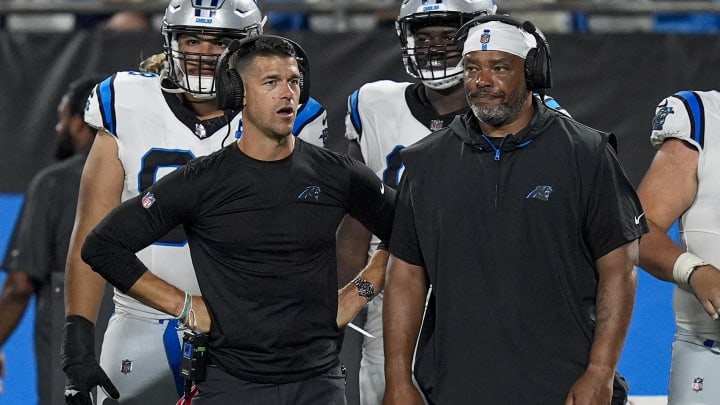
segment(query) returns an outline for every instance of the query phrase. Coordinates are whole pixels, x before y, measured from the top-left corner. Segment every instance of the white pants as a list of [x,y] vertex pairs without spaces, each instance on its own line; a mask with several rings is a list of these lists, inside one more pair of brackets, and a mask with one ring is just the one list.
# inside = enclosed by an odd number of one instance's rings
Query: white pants
[[675,340],[672,346],[672,360],[668,401],[668,405],[712,405],[720,403],[720,341],[708,341],[679,329],[675,336]]
[[123,312],[115,314],[110,320],[105,335],[100,358],[100,364],[121,395],[117,402],[107,397],[102,390],[98,389],[98,405],[120,404],[124,405],[175,404],[180,396],[176,382],[177,369],[173,371],[170,359],[179,367],[181,356],[182,331],[178,331],[175,326],[176,320],[156,320],[136,317]]
[[383,295],[382,293],[377,296],[368,304],[367,313],[367,318],[364,329],[377,338],[363,337],[362,356],[359,372],[359,385],[360,401],[361,405],[377,405],[382,404],[385,390],[384,357],[383,343],[382,312]]

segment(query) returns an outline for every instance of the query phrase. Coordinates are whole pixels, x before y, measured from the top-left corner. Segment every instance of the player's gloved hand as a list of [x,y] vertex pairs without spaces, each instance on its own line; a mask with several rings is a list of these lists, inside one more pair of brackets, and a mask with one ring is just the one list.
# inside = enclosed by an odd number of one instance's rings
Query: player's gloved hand
[[61,349],[61,364],[66,375],[65,393],[66,405],[92,405],[91,393],[92,387],[99,386],[113,399],[119,399],[119,392],[107,375],[99,365],[95,357],[95,346],[94,342],[95,336],[94,325],[84,317],[77,315],[68,315],[65,320],[63,331]]

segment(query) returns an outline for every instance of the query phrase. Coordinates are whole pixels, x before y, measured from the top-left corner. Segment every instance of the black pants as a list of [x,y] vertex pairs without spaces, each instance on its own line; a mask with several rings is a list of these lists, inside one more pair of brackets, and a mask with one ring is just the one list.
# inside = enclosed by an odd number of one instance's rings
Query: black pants
[[346,405],[345,392],[345,370],[342,365],[338,365],[323,374],[303,381],[281,384],[269,384],[255,383],[240,379],[229,374],[215,366],[208,366],[206,380],[198,385],[198,392],[192,401],[192,405],[315,405],[319,404],[328,405]]

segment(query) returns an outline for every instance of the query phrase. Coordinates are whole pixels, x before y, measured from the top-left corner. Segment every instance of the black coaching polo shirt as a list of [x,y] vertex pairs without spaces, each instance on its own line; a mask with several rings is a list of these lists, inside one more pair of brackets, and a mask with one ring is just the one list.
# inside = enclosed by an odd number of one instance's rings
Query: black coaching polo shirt
[[589,128],[535,101],[536,115],[526,130],[494,143],[483,137],[472,113],[456,118],[447,129],[441,130],[401,152],[405,170],[399,193],[390,251],[394,255],[410,263],[424,267],[434,290],[417,353],[416,377],[432,404],[469,403],[476,400],[497,404],[562,404],[572,384],[585,371],[592,338],[597,259],[647,232],[639,201],[608,142],[610,135]]

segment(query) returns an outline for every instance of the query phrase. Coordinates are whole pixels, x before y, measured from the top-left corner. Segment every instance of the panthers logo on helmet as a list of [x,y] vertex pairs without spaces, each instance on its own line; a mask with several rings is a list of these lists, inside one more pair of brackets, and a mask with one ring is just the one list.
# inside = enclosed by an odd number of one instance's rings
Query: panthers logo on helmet
[[667,116],[674,113],[673,107],[668,107],[668,102],[666,99],[663,104],[659,105],[655,116],[652,121],[652,130],[662,130]]

